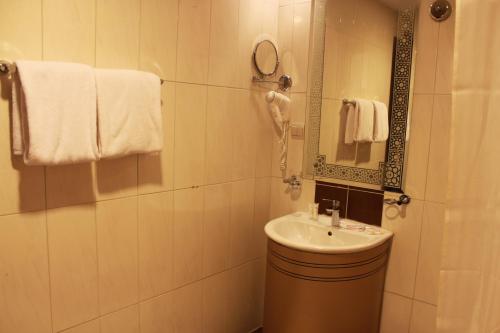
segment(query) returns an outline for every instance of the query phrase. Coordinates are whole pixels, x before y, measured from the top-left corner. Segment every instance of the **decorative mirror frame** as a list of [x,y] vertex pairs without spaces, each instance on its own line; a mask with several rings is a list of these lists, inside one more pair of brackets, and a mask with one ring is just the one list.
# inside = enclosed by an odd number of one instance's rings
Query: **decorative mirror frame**
[[380,162],[378,169],[361,168],[327,163],[325,155],[319,155],[320,129],[321,117],[324,61],[325,21],[326,0],[315,0],[313,6],[313,21],[310,47],[309,100],[307,139],[304,166],[305,175],[312,175],[313,177],[332,178],[383,186],[384,190],[402,192],[404,177],[404,164],[408,115],[411,102],[410,96],[412,83],[415,20],[417,9],[413,7],[400,10],[398,14],[398,24],[394,63],[390,104],[390,132],[387,144],[385,162]]
[[[261,77],[271,76],[275,75],[279,67],[280,62],[279,57],[278,50],[276,44],[271,40],[267,39],[263,39],[255,45],[253,52],[253,56],[252,56],[254,67]],[[259,67],[257,63],[257,51],[259,47],[260,46],[266,42],[270,43],[273,47],[276,57],[276,63],[274,69],[271,73],[264,73]]]

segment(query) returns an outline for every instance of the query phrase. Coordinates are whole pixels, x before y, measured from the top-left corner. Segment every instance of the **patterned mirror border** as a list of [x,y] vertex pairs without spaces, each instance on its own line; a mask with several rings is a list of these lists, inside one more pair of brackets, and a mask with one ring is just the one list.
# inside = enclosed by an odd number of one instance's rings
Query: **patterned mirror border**
[[322,99],[325,26],[325,18],[326,0],[316,0],[314,4],[313,13],[314,18],[310,57],[311,61],[309,101],[308,137],[305,166],[305,173],[311,175],[322,177],[348,180],[363,183],[382,185],[388,190],[401,191],[403,181],[406,137],[408,113],[410,104],[410,95],[412,68],[414,28],[416,10],[412,8],[400,10],[398,14],[398,25],[395,61],[392,86],[392,108],[390,124],[390,133],[386,151],[386,162],[380,162],[378,170],[345,166],[334,164],[327,164],[325,155],[319,155],[320,127]]

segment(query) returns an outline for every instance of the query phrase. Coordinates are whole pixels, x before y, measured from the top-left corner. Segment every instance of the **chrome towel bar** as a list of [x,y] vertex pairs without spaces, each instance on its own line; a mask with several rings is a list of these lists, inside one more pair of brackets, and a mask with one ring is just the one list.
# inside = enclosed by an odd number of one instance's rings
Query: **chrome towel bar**
[[[5,60],[0,60],[0,75],[10,75],[15,73],[17,69],[15,63]],[[162,85],[163,83],[167,81],[161,78],[160,79]]]

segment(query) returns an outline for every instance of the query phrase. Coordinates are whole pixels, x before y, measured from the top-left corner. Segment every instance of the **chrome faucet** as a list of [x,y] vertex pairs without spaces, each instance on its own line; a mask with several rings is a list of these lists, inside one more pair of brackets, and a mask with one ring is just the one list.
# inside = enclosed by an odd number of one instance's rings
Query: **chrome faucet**
[[336,200],[328,199],[323,199],[323,201],[326,201],[331,202],[331,208],[326,208],[325,212],[326,210],[327,215],[331,215],[331,226],[339,228],[341,226],[340,221],[340,201]]

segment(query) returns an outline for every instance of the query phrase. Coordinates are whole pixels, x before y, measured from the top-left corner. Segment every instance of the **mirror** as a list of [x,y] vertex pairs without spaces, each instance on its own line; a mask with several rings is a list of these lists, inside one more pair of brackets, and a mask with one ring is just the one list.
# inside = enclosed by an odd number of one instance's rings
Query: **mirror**
[[[311,39],[309,85],[308,124],[305,152],[305,176],[311,178],[342,180],[360,186],[401,192],[404,176],[405,147],[409,138],[407,127],[411,107],[412,65],[414,49],[413,41],[415,18],[415,9],[398,7],[401,2],[389,0],[360,0],[349,2],[342,0],[315,0],[314,5]],[[353,113],[355,102],[364,99],[369,107],[360,108],[365,114],[375,114],[383,108],[373,100],[382,103],[388,108],[385,117],[375,116],[371,122],[358,122],[371,130],[377,128],[377,120],[384,119],[388,127],[388,135],[381,139],[374,134],[369,140],[347,140],[346,129],[353,128],[348,119],[349,112]],[[371,110],[373,104],[380,107]],[[359,124],[354,130],[362,130]]]
[[265,76],[270,76],[275,74],[277,70],[279,65],[279,61],[277,48],[273,42],[269,40],[263,40],[255,46],[253,57],[253,61],[256,69],[260,75]]

